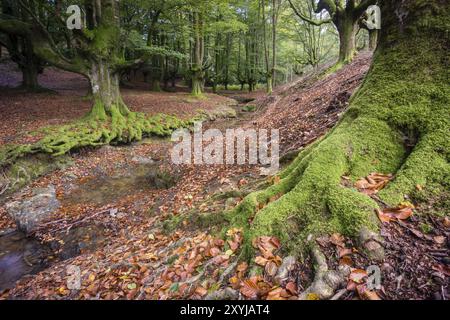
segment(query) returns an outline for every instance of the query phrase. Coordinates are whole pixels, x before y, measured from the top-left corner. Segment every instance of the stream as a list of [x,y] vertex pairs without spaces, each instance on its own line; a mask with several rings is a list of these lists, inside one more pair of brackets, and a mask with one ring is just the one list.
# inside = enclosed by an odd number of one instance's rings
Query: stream
[[[105,243],[107,230],[103,227],[91,222],[88,224],[71,229],[69,233],[64,232],[60,236],[65,244],[61,246],[57,243],[43,244],[34,238],[28,237],[22,232],[13,229],[0,231],[0,292],[12,288],[16,282],[26,275],[33,275],[47,268],[57,262],[76,257],[82,253],[94,250]],[[141,164],[128,168],[125,173],[110,176],[101,174],[81,184],[73,186],[71,191],[61,201],[62,207],[80,203],[101,206],[109,204],[120,198],[131,194],[148,190],[163,189],[171,188],[176,182],[176,178],[165,172],[159,170],[159,163]]]

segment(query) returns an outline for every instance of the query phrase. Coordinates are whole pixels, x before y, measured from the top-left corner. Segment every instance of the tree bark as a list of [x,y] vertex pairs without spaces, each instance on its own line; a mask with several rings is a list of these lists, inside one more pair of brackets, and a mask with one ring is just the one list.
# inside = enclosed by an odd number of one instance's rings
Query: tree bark
[[375,51],[377,47],[378,41],[378,30],[369,30],[369,50],[371,51]]
[[120,92],[120,76],[112,70],[108,62],[101,60],[93,62],[88,76],[90,83],[94,100],[94,104],[91,111],[91,115],[103,120],[112,115],[118,115],[127,116],[130,112],[123,101]]
[[339,58],[338,63],[342,63],[345,64],[351,62],[356,52],[356,35],[358,31],[358,25],[356,21],[348,17],[344,17],[346,18],[341,18],[337,24],[337,28],[339,33],[340,44],[339,49]]
[[[260,235],[276,235],[293,250],[308,249],[308,239],[335,232],[360,239],[361,249],[373,257],[382,257],[382,248],[378,242],[363,238],[367,230],[379,231],[379,221],[374,213],[380,207],[373,199],[354,189],[342,186],[342,176],[347,176],[353,182],[374,172],[390,174],[396,177],[376,196],[388,205],[394,207],[403,202],[406,196],[416,204],[448,191],[448,175],[450,171],[450,143],[448,138],[450,125],[450,81],[448,75],[450,59],[448,53],[450,49],[449,35],[450,23],[448,16],[450,5],[449,1],[433,0],[428,1],[414,0],[406,1],[382,0],[381,4],[383,20],[379,43],[372,66],[362,86],[353,97],[349,109],[335,128],[324,138],[306,148],[291,165],[279,174],[281,180],[275,185],[246,197],[231,215],[232,224],[246,229],[246,244],[243,250],[251,250],[251,240]],[[272,203],[272,196],[283,194],[280,199]],[[426,187],[421,191],[416,190],[418,185]],[[408,137],[409,146],[405,145],[405,137]]]

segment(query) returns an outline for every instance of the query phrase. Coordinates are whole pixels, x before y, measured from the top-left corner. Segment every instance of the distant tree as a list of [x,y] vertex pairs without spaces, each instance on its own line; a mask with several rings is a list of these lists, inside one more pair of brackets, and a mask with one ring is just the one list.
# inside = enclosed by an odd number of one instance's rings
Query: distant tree
[[376,0],[350,0],[346,1],[340,0],[319,0],[318,2],[314,0],[306,0],[311,2],[314,13],[318,14],[325,10],[330,18],[317,20],[309,16],[300,10],[293,0],[288,0],[291,7],[295,14],[301,19],[313,25],[318,26],[327,23],[333,23],[339,33],[340,45],[338,64],[343,64],[351,62],[356,51],[356,35],[358,31],[360,18],[369,7],[377,2]]

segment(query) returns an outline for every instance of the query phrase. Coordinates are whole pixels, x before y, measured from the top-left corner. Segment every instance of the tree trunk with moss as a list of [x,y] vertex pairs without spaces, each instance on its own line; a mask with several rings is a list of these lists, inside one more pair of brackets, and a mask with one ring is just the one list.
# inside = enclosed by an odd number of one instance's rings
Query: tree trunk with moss
[[[25,35],[19,36],[15,34],[9,34],[4,37],[3,42],[7,47],[11,60],[17,64],[22,73],[22,83],[21,87],[29,91],[35,91],[41,89],[38,82],[38,76],[43,70],[43,61],[33,53],[33,43],[30,37],[32,35]],[[25,12],[21,12],[18,4],[8,1],[2,0],[1,3],[2,14],[8,17],[17,18],[29,19],[29,15]]]
[[192,22],[194,35],[193,56],[193,61],[191,69],[192,77],[192,90],[191,94],[194,96],[201,96],[203,89],[204,74],[203,69],[204,51],[205,49],[204,45],[203,30],[203,25],[202,14],[196,11],[194,11],[192,15]]
[[374,0],[351,0],[347,1],[321,0],[317,3],[317,6],[314,11],[318,14],[325,10],[328,14],[330,18],[327,19],[317,20],[312,19],[302,12],[301,8],[299,8],[294,4],[293,0],[289,0],[289,3],[294,12],[298,17],[306,22],[316,26],[320,26],[327,23],[333,23],[338,31],[340,44],[337,66],[340,66],[351,62],[356,52],[356,35],[359,29],[359,20],[370,5],[373,5],[378,1]]
[[[255,236],[266,235],[277,235],[289,249],[295,251],[305,247],[309,239],[328,233],[337,232],[353,238],[361,234],[375,235],[379,225],[375,212],[380,204],[354,188],[342,185],[342,176],[350,177],[353,183],[373,172],[393,174],[395,178],[377,195],[388,206],[396,206],[407,198],[416,201],[448,191],[450,148],[450,111],[449,54],[450,4],[439,0],[423,1],[415,0],[407,1],[383,0],[381,4],[383,20],[379,43],[372,66],[362,86],[352,99],[350,107],[340,122],[327,136],[305,149],[291,165],[280,174],[281,181],[266,189],[249,195],[229,216],[231,223],[246,228],[248,245]],[[373,252],[382,256],[382,247],[371,241]],[[362,247],[372,240],[364,236],[361,240]],[[271,203],[274,196],[280,194],[284,196]],[[417,185],[423,186],[418,191]]]
[[375,30],[369,30],[369,50],[372,51],[376,50],[378,42],[378,30],[374,29]]
[[357,21],[353,18],[352,13],[342,12],[344,13],[340,13],[341,17],[336,20],[336,27],[338,31],[339,35],[339,54],[338,63],[342,63],[346,64],[351,62],[356,52],[356,35],[359,29]]
[[0,150],[0,167],[13,162],[19,157],[32,153],[45,152],[56,156],[61,155],[73,149],[88,146],[96,146],[118,142],[129,142],[142,139],[143,135],[167,135],[177,128],[188,125],[189,121],[181,121],[172,116],[158,115],[150,118],[140,113],[130,112],[122,99],[119,86],[120,71],[138,65],[148,60],[147,55],[131,61],[125,61],[122,45],[121,47],[119,4],[116,0],[85,1],[86,20],[87,24],[81,31],[75,30],[73,34],[79,44],[71,58],[63,55],[54,44],[53,40],[46,30],[42,28],[42,23],[33,23],[12,19],[0,19],[0,31],[19,36],[26,37],[32,41],[33,50],[35,55],[59,68],[80,74],[89,79],[94,100],[92,108],[89,114],[81,120],[69,125],[52,128],[51,132],[38,142],[30,145],[8,146]]

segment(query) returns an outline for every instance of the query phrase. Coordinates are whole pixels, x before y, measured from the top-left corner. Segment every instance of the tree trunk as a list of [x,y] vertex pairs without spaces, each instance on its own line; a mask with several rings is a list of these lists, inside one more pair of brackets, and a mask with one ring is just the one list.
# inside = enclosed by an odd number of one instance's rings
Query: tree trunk
[[[251,250],[251,241],[255,236],[275,234],[293,250],[307,249],[308,239],[335,232],[355,238],[360,237],[361,249],[374,258],[383,258],[383,249],[374,238],[379,227],[379,221],[374,213],[380,207],[374,200],[357,190],[342,185],[342,178],[345,174],[353,183],[373,172],[391,174],[396,177],[377,196],[389,206],[398,206],[406,197],[411,201],[419,203],[425,199],[438,199],[438,195],[448,190],[448,175],[450,171],[450,142],[448,138],[450,125],[450,84],[448,73],[450,43],[448,39],[450,2],[438,0],[425,1],[417,0],[405,1],[385,0],[381,2],[383,20],[379,43],[372,66],[362,86],[354,96],[349,109],[335,128],[323,139],[307,147],[289,167],[279,174],[281,180],[270,188],[250,195],[243,200],[233,213],[232,224],[246,228],[246,249]],[[272,196],[283,194],[279,200],[272,202]],[[261,211],[261,204],[267,204]]]
[[201,72],[195,72],[192,78],[192,92],[191,92],[193,96],[201,96],[202,94],[202,88],[203,78],[201,74]]
[[378,30],[374,29],[375,30],[369,30],[369,50],[371,51],[375,51],[377,47],[378,41]]
[[356,36],[358,29],[358,24],[350,18],[344,18],[337,24],[337,28],[339,33],[340,44],[339,51],[339,58],[338,63],[342,64],[346,64],[351,62],[356,52]]
[[94,100],[94,104],[90,114],[94,117],[103,120],[110,116],[127,116],[130,112],[123,101],[121,95],[119,82],[120,84],[119,74],[113,72],[107,62],[101,60],[93,63],[89,72],[89,78],[92,90]]
[[21,67],[22,75],[22,87],[27,90],[34,91],[39,89],[40,88],[38,80],[39,70],[40,67],[35,65],[36,64],[29,60],[29,64]]

